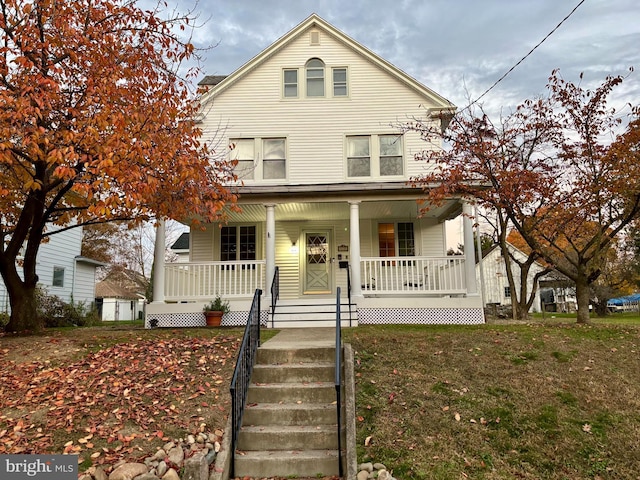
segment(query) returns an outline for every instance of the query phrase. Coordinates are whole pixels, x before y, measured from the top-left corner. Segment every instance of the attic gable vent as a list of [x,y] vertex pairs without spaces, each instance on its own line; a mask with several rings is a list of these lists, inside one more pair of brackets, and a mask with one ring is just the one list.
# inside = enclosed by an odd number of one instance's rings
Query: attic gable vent
[[320,32],[318,31],[311,31],[310,34],[310,45],[320,45]]

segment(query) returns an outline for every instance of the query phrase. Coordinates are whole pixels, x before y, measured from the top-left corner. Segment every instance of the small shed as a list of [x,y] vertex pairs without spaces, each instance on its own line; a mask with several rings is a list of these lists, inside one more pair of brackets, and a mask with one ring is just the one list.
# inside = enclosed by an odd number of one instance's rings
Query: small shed
[[129,321],[142,319],[144,316],[144,307],[146,299],[145,292],[148,281],[139,273],[131,270],[123,269],[113,269],[106,277],[96,285],[96,304],[102,321]]

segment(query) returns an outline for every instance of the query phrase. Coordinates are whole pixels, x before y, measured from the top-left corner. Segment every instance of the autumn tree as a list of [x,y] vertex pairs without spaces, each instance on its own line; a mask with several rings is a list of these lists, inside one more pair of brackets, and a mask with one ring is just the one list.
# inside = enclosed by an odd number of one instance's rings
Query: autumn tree
[[478,116],[466,111],[456,115],[447,131],[442,135],[432,122],[415,121],[406,127],[420,131],[426,140],[432,141],[435,135],[440,135],[451,147],[444,152],[426,151],[417,158],[431,165],[430,173],[415,179],[415,183],[424,187],[427,198],[436,204],[444,198],[461,195],[475,198],[483,207],[499,209],[519,232],[530,248],[551,266],[575,282],[578,305],[578,323],[589,322],[589,286],[600,276],[606,254],[612,242],[640,213],[640,158],[640,123],[637,105],[633,108],[630,122],[624,132],[620,133],[621,116],[613,109],[607,107],[607,100],[612,91],[623,82],[623,76],[609,77],[594,90],[564,80],[556,70],[549,79],[547,96],[523,102],[514,112],[495,123],[481,111]]
[[[134,1],[98,0],[48,1],[0,0],[0,30],[3,40],[0,52],[0,273],[10,296],[11,316],[7,331],[40,330],[43,326],[36,316],[34,293],[37,285],[36,260],[40,244],[63,229],[115,220],[140,221],[156,218],[193,218],[202,221],[216,221],[226,203],[235,201],[233,193],[225,186],[233,177],[232,164],[212,159],[217,152],[211,152],[197,125],[197,106],[189,89],[190,73],[178,77],[179,66],[198,55],[190,41],[182,39],[192,24],[191,14],[165,16],[160,3],[154,10],[141,10]],[[19,265],[15,259],[23,249],[25,258]]]

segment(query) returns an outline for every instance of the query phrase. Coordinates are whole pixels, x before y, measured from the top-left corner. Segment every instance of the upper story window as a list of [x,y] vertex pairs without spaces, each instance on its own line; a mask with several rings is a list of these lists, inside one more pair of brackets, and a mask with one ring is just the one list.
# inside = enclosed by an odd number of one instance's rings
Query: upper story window
[[308,61],[305,66],[306,74],[306,97],[324,97],[325,93],[325,64],[320,59],[314,58]]
[[254,167],[255,154],[254,139],[240,139],[232,140],[232,149],[231,156],[232,160],[238,160],[235,169],[236,176],[241,180],[246,179],[250,180],[254,179],[255,165]]
[[392,135],[346,136],[347,166],[347,177],[381,177],[400,176],[404,175],[403,135],[393,134]]
[[347,169],[349,177],[366,177],[371,176],[370,136],[351,136],[347,138]]
[[283,73],[283,82],[284,80],[283,91],[284,97],[289,98],[298,98],[298,69],[285,69]]
[[379,135],[380,155],[380,176],[386,176],[403,175],[402,135]]
[[346,68],[341,67],[341,68],[332,68],[333,84],[333,96],[337,97],[348,96],[347,83],[347,72]]
[[272,138],[268,139],[263,139],[263,179],[282,179],[286,178],[286,147],[284,138]]
[[272,179],[286,179],[286,138],[242,138],[240,139],[231,139],[230,142],[232,149],[230,153],[230,158],[237,161],[235,172],[239,180],[253,180],[261,178],[269,180]]

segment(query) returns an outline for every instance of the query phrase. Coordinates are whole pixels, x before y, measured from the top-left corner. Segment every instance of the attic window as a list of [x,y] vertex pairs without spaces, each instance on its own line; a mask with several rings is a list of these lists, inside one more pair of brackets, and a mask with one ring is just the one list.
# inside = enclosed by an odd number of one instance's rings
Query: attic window
[[311,31],[310,34],[310,45],[320,45],[320,35],[319,31]]
[[308,61],[305,66],[306,70],[306,93],[307,97],[324,97],[324,62],[316,57]]

